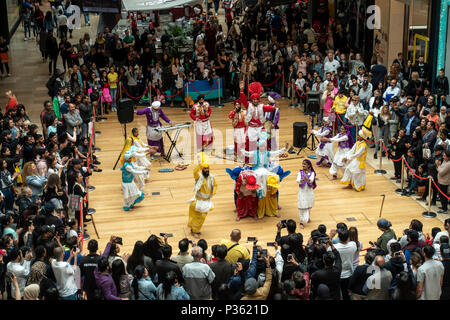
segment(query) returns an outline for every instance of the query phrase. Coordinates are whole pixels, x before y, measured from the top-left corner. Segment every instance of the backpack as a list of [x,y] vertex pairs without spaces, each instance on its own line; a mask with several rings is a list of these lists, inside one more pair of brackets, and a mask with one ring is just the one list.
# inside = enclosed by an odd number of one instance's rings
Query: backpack
[[48,81],[47,80],[46,86],[48,90],[48,94],[50,97],[54,97],[56,94],[56,92],[54,92],[54,89],[56,81],[57,75],[52,75]]

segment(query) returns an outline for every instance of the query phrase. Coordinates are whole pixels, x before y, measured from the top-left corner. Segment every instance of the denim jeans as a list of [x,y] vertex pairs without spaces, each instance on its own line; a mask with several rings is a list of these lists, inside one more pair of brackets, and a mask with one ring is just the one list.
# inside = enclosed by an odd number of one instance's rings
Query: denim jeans
[[111,106],[113,108],[117,107],[116,106],[116,102],[117,88],[109,88],[112,101]]
[[14,195],[12,190],[10,186],[9,188],[0,189],[4,197],[4,200],[2,204],[3,205],[5,210],[13,210],[14,200]]
[[78,296],[76,292],[75,294],[65,297],[61,297],[62,300],[78,300]]
[[24,23],[24,30],[25,38],[27,38],[27,32],[28,34],[28,38],[31,38],[31,25],[28,23]]

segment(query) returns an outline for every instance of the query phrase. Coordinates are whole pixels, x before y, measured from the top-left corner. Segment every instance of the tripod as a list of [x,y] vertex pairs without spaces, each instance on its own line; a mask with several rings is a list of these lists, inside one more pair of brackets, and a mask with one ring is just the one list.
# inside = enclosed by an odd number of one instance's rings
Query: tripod
[[[127,135],[126,122],[124,125],[124,141],[126,141],[127,137]],[[113,168],[114,171],[116,167],[118,162],[119,162],[122,152],[119,155]]]
[[[311,132],[308,136],[304,147],[301,147],[297,153],[298,156],[303,149],[308,149],[312,151],[314,151],[316,148],[316,142],[319,143],[319,141],[316,136],[312,133]],[[316,115],[315,111],[310,113],[311,119],[311,130],[314,126],[314,119]],[[311,147],[308,147],[308,141],[311,140]]]

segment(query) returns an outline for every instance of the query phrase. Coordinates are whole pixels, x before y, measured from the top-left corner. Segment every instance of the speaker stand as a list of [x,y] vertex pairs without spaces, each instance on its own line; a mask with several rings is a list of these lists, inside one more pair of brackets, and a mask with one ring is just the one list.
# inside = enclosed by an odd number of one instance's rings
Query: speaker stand
[[[127,133],[126,122],[124,125],[124,141],[126,141],[127,137]],[[119,162],[121,155],[121,153],[120,153],[117,159],[113,168],[114,171],[116,167],[118,162]]]
[[[305,145],[306,143],[306,146],[299,149],[299,150],[297,153],[298,156],[300,154],[302,150],[307,149],[314,151],[316,148],[316,140],[318,144],[319,142],[319,141],[315,135],[311,132],[308,136]],[[311,117],[311,130],[313,129],[314,125],[314,119],[316,115],[313,111],[310,115]],[[308,141],[311,140],[311,147],[308,147]]]

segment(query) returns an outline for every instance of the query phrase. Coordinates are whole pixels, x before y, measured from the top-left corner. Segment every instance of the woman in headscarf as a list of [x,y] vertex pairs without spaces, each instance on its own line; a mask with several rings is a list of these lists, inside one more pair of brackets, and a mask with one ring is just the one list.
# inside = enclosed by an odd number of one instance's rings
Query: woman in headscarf
[[31,284],[24,288],[24,300],[40,300],[39,298],[40,288],[38,284]]
[[332,164],[329,170],[330,174],[333,176],[333,180],[337,179],[337,175],[339,168],[345,170],[345,164],[342,160],[345,156],[348,151],[353,147],[354,143],[351,133],[348,126],[342,125],[339,130],[339,133],[333,137],[328,139],[328,141],[333,142],[338,142],[338,149],[334,155]]
[[310,220],[310,210],[313,206],[314,202],[314,191],[313,191],[316,187],[315,177],[316,175],[311,162],[307,159],[302,161],[303,169],[299,171],[296,182],[299,184],[298,199],[298,205],[300,220],[300,228],[304,229],[304,223],[308,223]]
[[[46,276],[47,272],[47,265],[41,261],[37,261],[31,266],[29,276],[27,281],[27,285],[24,292],[24,296],[26,296],[25,291],[32,285],[38,285],[38,298],[41,298],[46,295],[44,293],[48,291],[49,288],[53,288],[56,289],[56,287],[52,281]],[[33,294],[36,290],[32,287],[28,290],[30,290],[30,296],[33,296]],[[33,300],[38,300],[36,299],[30,299]]]

